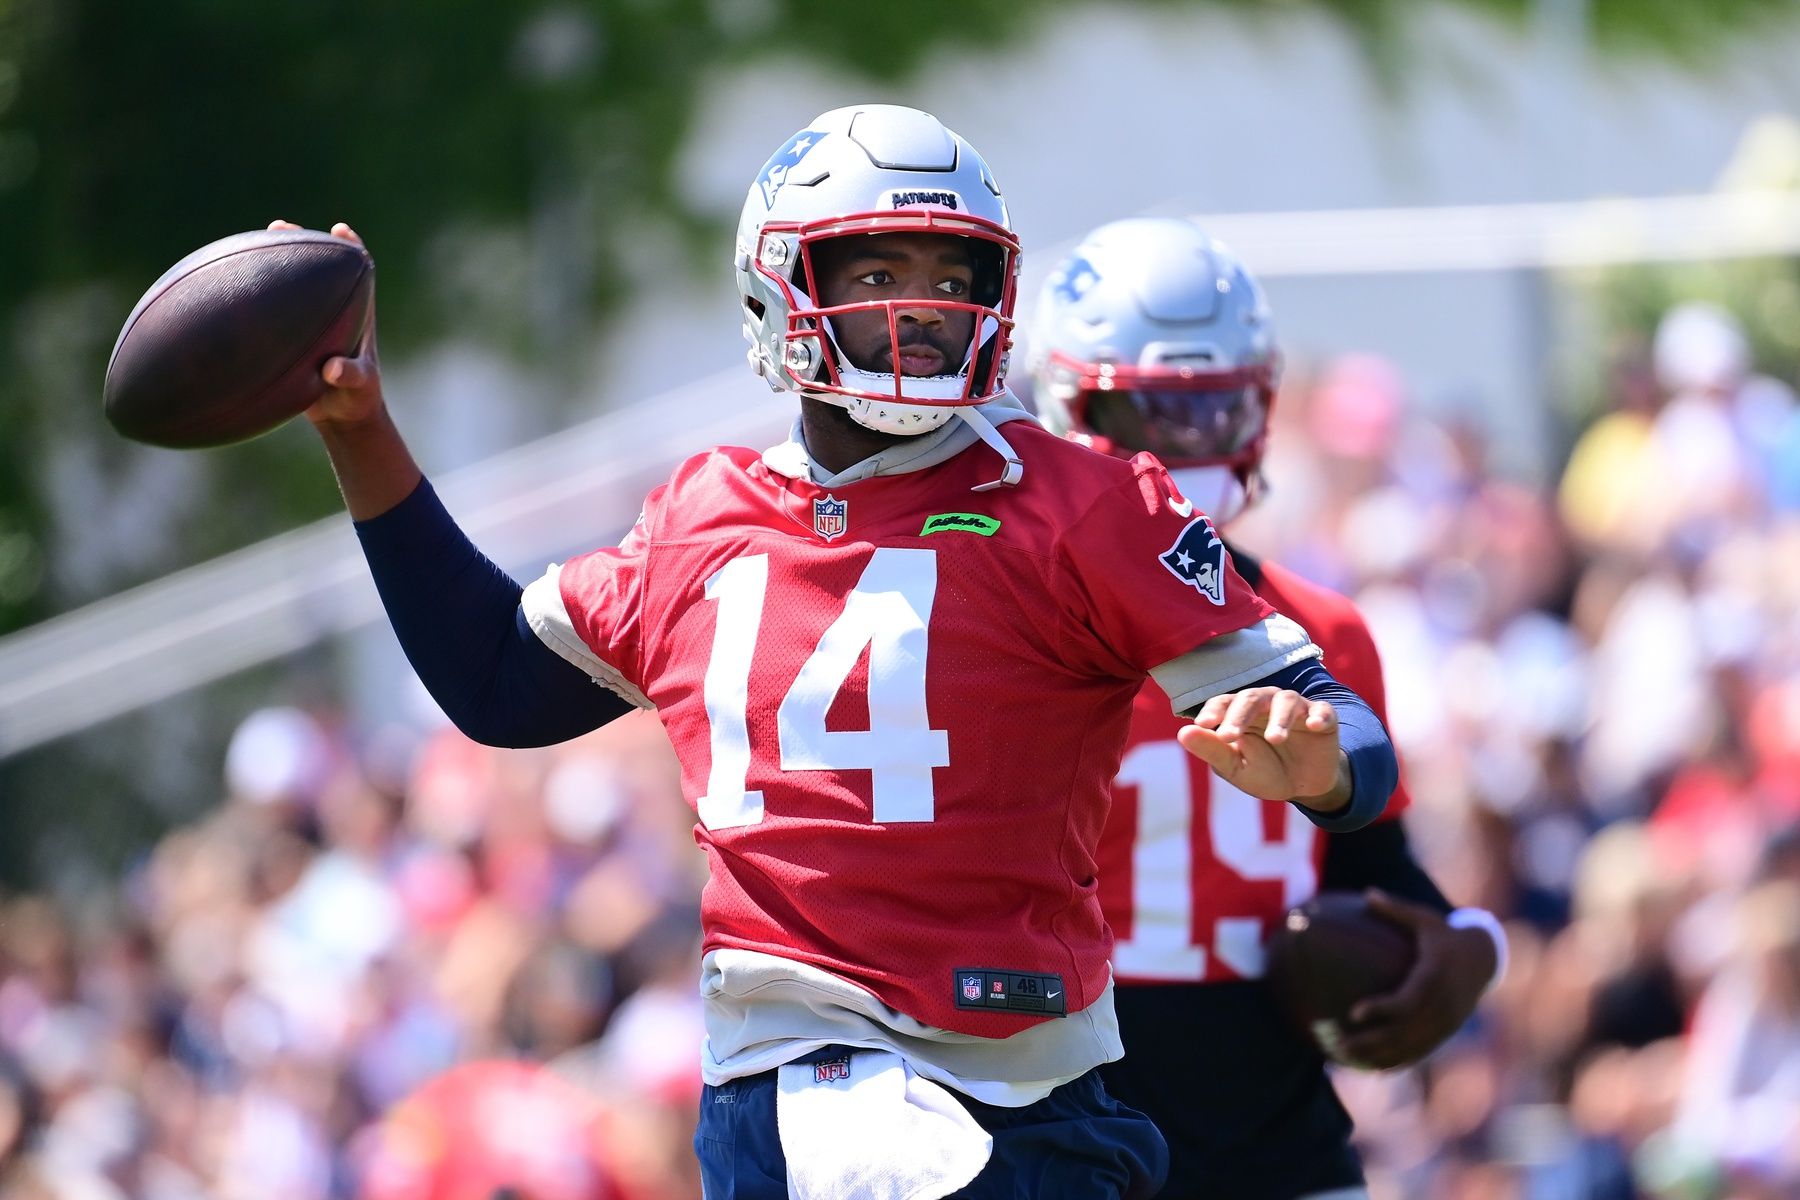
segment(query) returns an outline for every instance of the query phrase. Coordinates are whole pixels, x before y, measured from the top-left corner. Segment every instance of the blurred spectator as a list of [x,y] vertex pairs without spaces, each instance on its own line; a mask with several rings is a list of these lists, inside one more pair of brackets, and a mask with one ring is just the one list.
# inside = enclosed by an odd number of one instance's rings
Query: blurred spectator
[[362,1196],[370,1200],[614,1200],[621,1196],[606,1165],[605,1115],[593,1097],[576,1090],[544,1069],[523,1063],[489,1061],[461,1065],[430,1082],[395,1108],[372,1137]]
[[1581,942],[1594,959],[1594,980],[1585,1029],[1573,1056],[1582,1060],[1613,1047],[1638,1049],[1683,1033],[1688,1002],[1668,955],[1669,932],[1684,900],[1679,878],[1659,857],[1655,840],[1636,822],[1620,821],[1600,832],[1590,843],[1578,869],[1576,898]]
[[1588,547],[1628,547],[1646,552],[1649,548],[1649,526],[1641,515],[1652,507],[1656,481],[1660,478],[1658,449],[1652,437],[1653,421],[1662,401],[1649,355],[1643,347],[1628,347],[1615,355],[1608,373],[1610,409],[1584,430],[1570,455],[1558,491],[1561,516],[1574,536]]
[[1800,1189],[1800,886],[1786,879],[1761,884],[1739,903],[1732,954],[1701,998],[1689,1051],[1676,1128],[1677,1137],[1691,1149],[1724,1165],[1727,1171],[1789,1195]]
[[1775,436],[1769,452],[1770,495],[1773,506],[1777,511],[1787,514],[1800,513],[1800,404],[1790,405],[1787,417]]

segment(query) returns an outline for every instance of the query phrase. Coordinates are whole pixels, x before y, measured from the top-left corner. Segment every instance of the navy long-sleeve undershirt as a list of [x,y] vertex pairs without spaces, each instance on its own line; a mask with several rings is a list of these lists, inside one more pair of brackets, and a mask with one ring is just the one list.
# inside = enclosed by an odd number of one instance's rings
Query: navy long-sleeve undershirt
[[546,746],[584,734],[629,711],[632,706],[547,647],[530,628],[520,607],[522,587],[474,546],[446,510],[428,481],[423,481],[399,506],[354,525],[390,623],[414,671],[452,722],[471,739],[498,747]]
[[1401,820],[1379,821],[1363,829],[1327,839],[1320,889],[1361,891],[1372,886],[1447,915],[1454,907],[1415,857]]

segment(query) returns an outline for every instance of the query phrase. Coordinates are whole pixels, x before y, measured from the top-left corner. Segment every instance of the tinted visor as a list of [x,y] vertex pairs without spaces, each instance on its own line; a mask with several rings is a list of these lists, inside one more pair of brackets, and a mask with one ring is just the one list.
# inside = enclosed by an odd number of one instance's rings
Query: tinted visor
[[1084,393],[1082,409],[1088,429],[1122,449],[1151,452],[1166,465],[1195,465],[1233,460],[1256,442],[1266,428],[1267,408],[1261,387],[1249,385],[1216,390],[1138,389],[1091,390]]

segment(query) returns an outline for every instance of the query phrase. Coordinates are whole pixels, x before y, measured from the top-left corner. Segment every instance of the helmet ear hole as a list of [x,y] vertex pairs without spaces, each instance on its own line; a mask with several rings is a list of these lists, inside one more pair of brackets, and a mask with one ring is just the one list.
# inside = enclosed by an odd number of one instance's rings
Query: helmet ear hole
[[999,245],[987,242],[972,240],[971,250],[972,262],[972,278],[969,297],[976,303],[991,307],[998,307],[1004,294],[1004,278],[1006,255]]
[[759,300],[752,296],[744,295],[743,300],[744,306],[757,321],[761,321],[766,311],[766,306]]
[[1002,334],[997,333],[979,346],[970,369],[974,387],[983,390],[991,386],[1000,386],[1006,364],[1001,348],[1006,340]]

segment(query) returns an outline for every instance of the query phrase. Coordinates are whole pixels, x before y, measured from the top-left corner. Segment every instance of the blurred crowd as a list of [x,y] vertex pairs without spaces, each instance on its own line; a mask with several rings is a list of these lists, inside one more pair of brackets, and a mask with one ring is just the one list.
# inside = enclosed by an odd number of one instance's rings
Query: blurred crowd
[[0,908],[0,1193],[10,1200],[312,1200],[355,1195],[387,1200],[691,1200],[700,1193],[689,1141],[699,1096],[698,892],[704,873],[671,751],[654,716],[640,712],[574,742],[540,752],[488,750],[446,728],[424,735],[360,728],[325,714],[282,708],[255,712],[233,736],[224,767],[226,799],[206,820],[169,833],[128,874],[115,895],[59,906],[26,895]]
[[[1506,479],[1488,463],[1480,411],[1428,420],[1388,363],[1358,356],[1291,373],[1275,412],[1267,500],[1232,528],[1233,540],[1357,598],[1385,655],[1392,725],[1416,800],[1408,826],[1421,855],[1455,901],[1496,911],[1511,931],[1512,968],[1468,1028],[1417,1070],[1338,1076],[1358,1123],[1376,1200],[1748,1200],[1800,1196],[1800,406],[1784,383],[1758,375],[1741,332],[1724,312],[1695,304],[1668,314],[1650,344],[1619,351],[1606,404],[1547,485]],[[0,904],[0,1194],[32,1200],[270,1200],[487,1198],[501,1183],[534,1200],[692,1200],[700,1194],[689,1145],[698,1090],[697,902],[704,871],[666,740],[645,713],[553,750],[501,753],[451,733],[368,729],[329,713],[270,708],[244,721],[224,762],[225,799],[208,818],[165,835],[110,893],[59,902],[22,895]],[[445,1163],[469,1190],[440,1186]]]
[[1696,303],[1667,313],[1649,344],[1621,348],[1611,366],[1605,412],[1581,431],[1550,486],[1526,486],[1488,469],[1479,411],[1441,422],[1423,420],[1388,364],[1352,356],[1284,389],[1267,470],[1275,485],[1266,503],[1232,528],[1236,539],[1358,599],[1385,657],[1392,728],[1416,799],[1408,829],[1428,865],[1456,902],[1490,907],[1508,923],[1513,963],[1471,1027],[1415,1072],[1342,1075],[1379,1197],[1461,1200],[1800,1197],[1800,407],[1788,385],[1756,373],[1742,330],[1725,311]]

